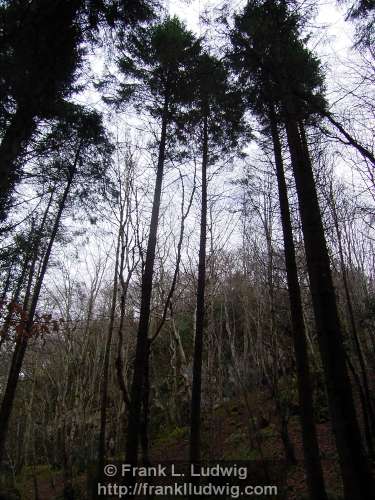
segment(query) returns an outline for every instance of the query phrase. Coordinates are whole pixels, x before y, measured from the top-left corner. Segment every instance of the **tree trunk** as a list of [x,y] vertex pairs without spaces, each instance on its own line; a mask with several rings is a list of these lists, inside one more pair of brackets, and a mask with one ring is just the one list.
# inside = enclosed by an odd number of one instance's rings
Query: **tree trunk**
[[28,318],[24,330],[20,335],[17,341],[11,364],[10,370],[4,395],[0,411],[0,465],[2,463],[5,447],[5,441],[9,424],[9,421],[15,397],[17,385],[21,369],[29,338],[31,335],[34,322],[34,318],[39,297],[44,278],[48,265],[53,245],[59,228],[62,215],[78,163],[79,147],[74,164],[69,174],[68,181],[60,201],[58,210],[52,230],[48,246],[43,261],[42,267],[36,283],[34,289],[33,295],[28,313]]
[[297,191],[311,292],[319,345],[325,375],[332,426],[335,437],[343,479],[345,500],[370,500],[373,496],[374,486],[369,466],[363,450],[360,431],[357,420],[351,387],[345,360],[345,354],[330,266],[329,256],[325,238],[311,162],[307,150],[303,145],[297,119],[289,107],[285,120],[288,142]]
[[374,456],[374,451],[372,443],[371,425],[370,418],[368,410],[368,405],[363,387],[362,386],[359,375],[358,375],[354,366],[348,354],[346,354],[346,358],[349,369],[352,375],[353,379],[357,386],[360,400],[361,404],[364,432],[368,453],[372,460]]
[[14,188],[20,177],[20,170],[17,161],[31,137],[35,129],[35,119],[32,113],[26,107],[18,107],[11,120],[0,145],[0,223],[5,220],[8,210],[7,206]]
[[196,318],[193,369],[191,412],[190,445],[190,459],[191,463],[198,463],[200,459],[200,455],[201,411],[201,390],[202,368],[203,339],[205,308],[205,291],[206,269],[206,245],[207,223],[207,177],[208,155],[208,118],[206,113],[204,118],[203,133],[202,162],[202,189],[201,210],[200,233],[200,240],[198,272]]
[[350,135],[338,121],[334,119],[331,113],[327,112],[321,113],[337,128],[346,139],[352,147],[354,147],[365,159],[370,161],[374,167],[375,165],[375,158],[373,154],[367,149],[362,145],[356,141],[354,137]]
[[291,315],[293,339],[296,363],[298,391],[304,455],[307,480],[311,500],[323,500],[327,498],[320,459],[319,447],[314,418],[312,389],[307,346],[301,296],[299,284],[288,196],[283,164],[280,140],[273,106],[270,111],[270,120],[278,186],[279,198],[284,244],[284,248]]
[[47,220],[52,203],[55,191],[55,187],[51,193],[46,209],[44,213],[42,221],[36,233],[36,236],[34,236],[34,223],[31,230],[31,236],[34,240],[33,246],[31,250],[32,251],[32,255],[29,272],[28,280],[26,285],[26,289],[23,302],[23,308],[26,312],[28,309],[31,296],[32,286],[35,275],[38,276],[38,271],[36,274],[35,271],[39,257],[43,263],[43,254],[41,250],[41,244]]
[[126,459],[127,463],[136,464],[138,459],[139,438],[141,429],[141,423],[142,419],[141,414],[144,384],[144,367],[147,362],[148,352],[148,337],[151,302],[155,255],[160,205],[165,158],[168,117],[168,107],[169,101],[168,94],[165,95],[158,159],[157,171],[152,211],[144,272],[142,277],[141,292],[141,302],[134,368],[130,399],[131,404],[129,409],[128,416]]
[[0,306],[4,303],[8,293],[10,287],[11,279],[13,272],[13,267],[15,263],[15,256],[11,261],[9,266],[8,269],[7,275],[3,287],[0,299]]
[[[25,255],[23,265],[12,296],[11,302],[18,303],[19,298],[26,278],[27,272],[28,267],[30,262],[30,250]],[[1,331],[0,338],[0,349],[3,342],[7,339],[8,333],[11,323],[13,313],[11,309],[7,314],[4,321],[4,325]]]
[[[373,458],[374,452],[372,435],[375,428],[375,418],[372,405],[369,382],[368,379],[365,359],[363,354],[356,322],[352,300],[349,287],[347,271],[345,265],[341,234],[337,212],[334,198],[332,193],[330,205],[331,205],[332,216],[337,238],[342,278],[345,294],[349,322],[352,334],[359,363],[363,389],[360,380],[355,371],[354,366],[349,364],[349,368],[358,384],[362,404],[365,434],[369,453]],[[349,358],[346,359],[350,362]]]
[[187,375],[187,361],[180,334],[178,330],[174,316],[174,309],[171,301],[170,306],[171,332],[171,338],[172,348],[175,354],[171,360],[173,365],[172,369],[174,374],[173,387],[172,395],[174,412],[173,413],[173,421],[180,425],[185,422],[187,410],[191,400],[191,390],[189,381]]
[[[285,456],[287,464],[293,466],[297,465],[297,461],[296,459],[294,447],[292,442],[290,438],[288,427],[289,416],[287,411],[283,408],[278,408],[281,420],[281,426],[280,433],[283,444]],[[327,497],[325,495],[322,499]]]
[[[142,455],[143,463],[149,463],[148,450],[148,443],[149,445],[148,431],[150,403],[149,399],[150,395],[150,371],[149,367],[150,361],[152,344],[159,335],[165,323],[167,317],[168,309],[170,309],[171,318],[173,323],[172,300],[178,279],[180,267],[182,245],[184,236],[185,222],[191,208],[195,191],[195,175],[194,177],[194,186],[190,198],[186,212],[184,214],[184,205],[185,195],[183,181],[182,182],[183,192],[181,206],[181,220],[180,233],[177,248],[177,254],[176,265],[170,289],[165,302],[162,317],[152,337],[148,341],[147,357],[145,363],[144,376],[143,412],[141,430],[141,437]],[[183,353],[182,345],[178,346],[181,348]],[[182,181],[182,177],[180,173],[181,179]]]
[[103,373],[101,392],[100,428],[98,454],[98,477],[101,479],[103,472],[106,454],[106,431],[107,415],[108,393],[109,369],[111,348],[114,326],[116,306],[118,290],[118,272],[121,232],[121,225],[120,227],[116,247],[115,265],[111,303],[110,316],[108,327],[105,349]]
[[127,388],[125,384],[124,375],[124,365],[122,353],[124,340],[123,337],[123,333],[125,318],[125,309],[129,284],[133,271],[134,270],[130,270],[125,282],[123,273],[124,271],[124,260],[125,246],[123,243],[122,245],[119,269],[119,275],[121,286],[120,309],[120,317],[118,329],[118,335],[117,354],[115,362],[117,379],[122,395],[125,407],[129,410],[130,406],[130,402]]
[[142,462],[145,466],[150,464],[149,455],[149,450],[148,427],[149,423],[150,401],[150,367],[151,347],[151,343],[148,338],[147,357],[147,361],[144,366],[144,385],[142,407],[143,410],[142,415],[141,429],[140,434],[141,440],[142,458]]

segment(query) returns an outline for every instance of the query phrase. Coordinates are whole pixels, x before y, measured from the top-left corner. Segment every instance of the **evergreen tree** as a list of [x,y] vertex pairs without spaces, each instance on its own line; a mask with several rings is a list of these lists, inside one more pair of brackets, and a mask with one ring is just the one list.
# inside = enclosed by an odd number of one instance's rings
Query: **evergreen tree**
[[[68,104],[65,109],[65,119],[58,121],[40,146],[41,151],[52,151],[52,157],[45,157],[42,167],[41,175],[43,176],[43,167],[47,163],[49,181],[59,185],[56,202],[56,211],[48,231],[43,221],[39,231],[34,252],[35,258],[31,265],[30,280],[30,290],[33,283],[32,295],[24,303],[25,322],[17,336],[11,365],[0,411],[0,464],[3,458],[5,442],[10,418],[15,397],[17,385],[28,343],[34,332],[34,321],[40,294],[54,244],[61,225],[62,216],[69,202],[78,197],[87,197],[88,192],[95,193],[95,185],[102,182],[110,157],[112,149],[101,122],[101,116],[95,112],[88,111],[81,107]],[[35,263],[40,257],[40,272],[35,276]],[[51,201],[55,193],[52,190]]]
[[[280,122],[280,117],[277,112],[279,102],[280,90],[277,84],[270,80],[267,70],[258,63],[262,59],[261,54],[267,51],[270,41],[265,35],[269,37],[272,21],[264,25],[263,13],[260,9],[250,14],[258,30],[262,30],[262,34],[258,34],[256,41],[252,29],[251,33],[254,38],[246,41],[246,33],[252,28],[248,18],[250,8],[248,4],[248,10],[244,11],[243,16],[236,17],[236,27],[231,36],[233,51],[229,54],[233,66],[239,77],[239,82],[247,95],[248,105],[259,118],[264,128],[264,133],[270,137],[273,145],[284,244],[284,249],[290,305],[293,339],[297,371],[298,393],[301,412],[301,423],[303,442],[303,446],[308,486],[311,498],[316,500],[326,498],[317,434],[314,419],[312,385],[310,372],[300,287],[299,284],[291,219],[279,128]],[[274,60],[267,60],[267,64],[273,64]]]
[[1,129],[0,158],[0,223],[5,219],[11,194],[22,175],[22,153],[29,142],[40,120],[57,116],[64,112],[61,108],[61,102],[76,90],[77,71],[81,68],[84,53],[82,46],[87,38],[94,39],[99,26],[105,23],[113,26],[121,19],[121,25],[127,27],[149,18],[153,13],[152,7],[156,2],[141,1],[137,2],[94,0],[17,0],[13,1],[7,0],[0,7],[0,60],[1,68],[0,91],[0,125]]
[[200,51],[200,44],[177,18],[167,18],[162,22],[150,28],[140,28],[137,34],[126,40],[127,53],[119,61],[120,70],[133,78],[132,83],[123,83],[118,98],[120,102],[127,102],[130,95],[138,106],[145,109],[160,122],[160,135],[158,146],[158,157],[156,169],[156,178],[145,263],[141,286],[141,304],[131,390],[128,419],[126,458],[129,463],[136,463],[141,429],[141,411],[145,385],[145,374],[148,370],[149,354],[149,326],[155,255],[164,169],[167,152],[167,145],[173,138],[175,130],[184,125],[181,121],[177,125],[177,117],[181,118],[181,108],[188,100],[191,92],[190,77],[193,63]]
[[262,100],[271,102],[278,112],[279,119],[286,131],[296,185],[315,317],[319,344],[325,375],[332,425],[340,461],[346,499],[366,499],[371,497],[373,483],[362,445],[345,358],[345,354],[327,248],[311,162],[305,137],[305,124],[313,121],[315,109],[325,109],[323,93],[323,79],[319,62],[305,47],[300,35],[301,20],[296,11],[290,12],[286,1],[252,1],[247,4],[242,15],[236,17],[232,39],[237,67],[241,73],[254,82],[253,89],[262,89]]
[[207,168],[239,147],[241,140],[249,137],[243,120],[244,108],[241,93],[235,90],[230,83],[229,72],[222,62],[206,53],[198,58],[192,79],[195,89],[193,101],[193,109],[190,114],[190,119],[195,130],[197,129],[201,152],[201,169],[202,175],[200,235],[196,311],[192,390],[190,442],[190,459],[193,464],[200,461],[201,405],[201,392],[205,305],[206,257],[207,211]]
[[340,0],[339,3],[351,4],[349,7],[346,18],[354,22],[356,27],[356,40],[355,45],[359,48],[372,48],[375,40],[374,37],[375,30],[374,26],[375,10],[375,4],[374,0],[358,0],[353,3],[346,0]]
[[284,248],[288,287],[290,302],[292,329],[297,372],[298,392],[301,411],[301,421],[304,455],[308,486],[311,498],[315,500],[327,498],[324,483],[323,473],[321,465],[317,432],[314,420],[314,415],[312,385],[302,304],[301,293],[299,283],[288,195],[283,162],[281,144],[277,120],[272,102],[270,102],[268,115],[273,145],[279,196],[280,211],[283,230]]

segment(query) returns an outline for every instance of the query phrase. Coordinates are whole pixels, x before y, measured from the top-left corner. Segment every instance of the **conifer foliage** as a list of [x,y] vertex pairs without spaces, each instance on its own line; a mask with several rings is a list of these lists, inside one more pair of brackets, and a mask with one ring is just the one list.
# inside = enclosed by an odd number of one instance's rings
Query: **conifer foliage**
[[[206,460],[250,460],[260,466],[251,480],[272,482],[274,459],[285,461],[285,498],[329,499],[370,500],[374,497],[373,465],[375,444],[374,359],[375,298],[374,271],[374,155],[370,124],[358,103],[373,110],[365,91],[373,80],[366,67],[354,83],[347,79],[328,93],[325,72],[329,65],[312,50],[309,29],[316,29],[308,3],[291,0],[252,0],[223,6],[221,18],[210,24],[210,33],[199,36],[157,0],[3,0],[0,9],[0,498],[32,498],[19,491],[33,485],[33,496],[77,500],[91,497],[81,490],[94,463],[97,479],[105,483],[105,464],[123,459],[130,466],[147,465],[160,459],[186,461],[195,466]],[[347,21],[355,21],[356,33],[350,57],[371,58],[373,1],[348,2]],[[125,477],[127,488],[135,485],[136,473]]]

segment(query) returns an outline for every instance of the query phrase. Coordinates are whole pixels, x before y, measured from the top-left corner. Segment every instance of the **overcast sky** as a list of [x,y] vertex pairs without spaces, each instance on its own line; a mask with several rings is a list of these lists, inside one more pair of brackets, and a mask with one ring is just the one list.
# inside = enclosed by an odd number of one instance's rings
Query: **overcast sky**
[[[335,101],[334,91],[339,82],[344,85],[349,79],[344,62],[350,52],[353,31],[350,23],[345,22],[344,15],[345,10],[337,7],[335,0],[321,0],[318,5],[318,14],[311,27],[313,34],[310,44],[311,49],[320,56],[326,68],[327,90],[331,102]],[[235,230],[237,216],[233,209],[235,200],[239,201],[238,195],[230,181],[243,175],[240,162],[236,162],[237,168],[231,171],[227,171],[216,177],[215,183],[211,182],[209,192],[211,196],[221,192],[223,201],[218,204],[217,208],[221,223],[216,223],[215,232],[222,228],[222,236],[225,241],[228,237],[228,244],[233,248],[239,243],[241,238]],[[200,15],[206,8],[210,10],[221,5],[223,0],[169,0],[168,5],[170,15],[176,15],[182,19],[188,27],[199,35],[204,28],[199,21]],[[97,92],[86,92],[77,99],[83,104],[89,104],[103,108],[100,96]],[[134,130],[134,126],[137,122],[133,113],[128,109],[126,113],[121,113],[121,120]],[[186,231],[197,226],[197,218],[200,212],[193,207]],[[99,74],[103,67],[104,60],[97,56],[91,60]],[[233,0],[230,5],[239,9],[245,4],[247,0]],[[77,268],[77,274],[80,275],[80,260],[73,263],[70,256],[67,260],[69,265]],[[95,255],[99,252],[94,241],[85,249]],[[173,194],[171,189],[167,189],[163,196],[164,205]],[[103,246],[103,251],[111,245],[111,240],[105,236]],[[173,173],[168,171],[164,185],[168,187]],[[143,135],[138,126],[136,134]],[[231,210],[225,209],[224,205],[230,206]],[[196,238],[191,238],[194,247]],[[171,219],[169,226],[174,226]],[[80,255],[84,249],[81,245]],[[191,251],[191,255],[195,256],[195,252]],[[340,169],[343,174],[345,169]],[[62,252],[68,251],[62,248]],[[179,213],[178,209],[174,214]],[[336,170],[338,165],[336,160]]]

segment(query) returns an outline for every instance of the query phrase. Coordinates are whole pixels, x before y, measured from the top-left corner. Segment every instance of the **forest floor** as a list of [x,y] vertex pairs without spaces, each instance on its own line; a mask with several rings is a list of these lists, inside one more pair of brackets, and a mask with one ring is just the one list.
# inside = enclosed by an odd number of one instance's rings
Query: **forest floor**
[[[284,449],[280,435],[280,427],[272,399],[262,392],[246,394],[246,400],[236,399],[215,406],[204,414],[204,426],[202,430],[202,452],[204,460],[249,461],[253,461],[264,468],[264,464],[283,464],[284,498],[291,500],[302,500],[308,498],[304,471],[300,424],[298,415],[290,416],[288,427],[289,435],[294,448],[297,461],[297,465],[286,465]],[[58,471],[50,472],[46,466],[35,468],[38,493],[37,499],[35,495],[35,479],[31,470],[24,472],[17,485],[22,494],[21,500],[57,500],[62,498],[63,480],[62,473]],[[188,427],[166,429],[150,442],[151,462],[186,462],[188,455]],[[317,424],[322,461],[326,484],[330,500],[341,499],[341,488],[335,448],[329,422],[325,421]],[[86,488],[86,474],[81,474],[77,479],[76,484],[82,493]],[[81,493],[75,500],[83,500],[87,496]],[[249,419],[249,408],[252,408],[252,415]]]
[[[205,415],[202,439],[202,454],[204,459],[213,461],[220,460],[237,462],[242,461],[253,461],[260,465],[264,463],[271,466],[281,464],[285,474],[283,488],[285,497],[289,500],[302,500],[308,498],[306,480],[304,470],[302,442],[300,421],[298,415],[291,416],[288,423],[289,436],[295,452],[296,465],[287,465],[280,430],[280,424],[274,410],[274,402],[263,393],[258,392],[246,395],[246,401],[239,399],[229,401],[217,407]],[[317,430],[327,491],[331,500],[339,500],[342,495],[342,491],[334,441],[329,421],[317,423]],[[152,458],[155,462],[171,460],[178,461],[186,461],[188,456],[188,447],[189,435],[188,428],[182,428],[166,433],[154,441],[152,448]],[[252,408],[252,417],[249,418],[249,408]]]

